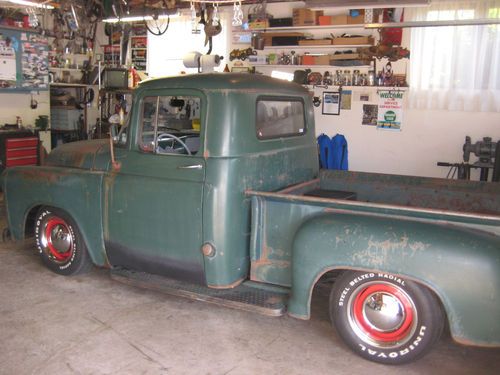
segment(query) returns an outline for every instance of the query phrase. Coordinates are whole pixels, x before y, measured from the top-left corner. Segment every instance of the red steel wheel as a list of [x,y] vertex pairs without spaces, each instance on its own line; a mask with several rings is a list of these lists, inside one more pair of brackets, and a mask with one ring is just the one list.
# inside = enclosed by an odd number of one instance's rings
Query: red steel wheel
[[376,346],[384,347],[388,347],[394,344],[407,341],[415,329],[415,325],[417,314],[415,306],[413,302],[403,290],[397,286],[383,282],[375,282],[372,284],[365,284],[353,293],[352,297],[349,301],[350,304],[349,308],[350,314],[349,319],[352,329],[357,331],[370,343]]
[[55,208],[47,207],[43,207],[39,212],[35,224],[35,230],[36,244],[43,262],[50,269],[58,274],[67,275],[82,273],[88,270],[92,264],[88,255],[87,249],[80,233],[76,225],[70,216],[63,211]]
[[396,275],[380,272],[360,272],[346,271],[334,284],[330,297],[330,318],[337,331],[347,345],[359,355],[372,361],[387,364],[401,364],[413,361],[424,355],[440,337],[444,324],[444,313],[436,296],[429,290],[412,281]]
[[51,217],[46,221],[44,230],[42,231],[40,241],[48,256],[52,258],[56,262],[65,262],[70,258],[73,253],[73,237],[67,223],[59,217]]

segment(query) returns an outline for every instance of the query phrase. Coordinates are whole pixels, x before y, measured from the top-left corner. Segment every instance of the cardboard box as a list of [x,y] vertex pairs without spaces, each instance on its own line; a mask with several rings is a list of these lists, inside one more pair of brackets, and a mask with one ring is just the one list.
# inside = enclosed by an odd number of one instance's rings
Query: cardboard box
[[341,60],[355,60],[360,58],[360,55],[357,53],[342,53],[340,54],[336,54],[330,55],[330,61]]
[[314,59],[315,65],[330,65],[330,55],[323,55],[319,56],[314,56]]
[[248,61],[252,63],[261,64],[266,64],[268,63],[268,59],[266,55],[251,55],[249,56],[248,57]]
[[264,39],[265,46],[272,46],[273,44],[273,38],[290,37],[304,37],[304,33],[294,32],[264,32],[266,33],[261,33],[261,35]]
[[374,43],[374,38],[371,36],[364,36],[362,37],[337,37],[332,40],[332,44],[335,45],[373,45]]
[[315,65],[315,56],[307,55],[303,55],[302,61],[302,65]]
[[320,16],[319,15],[318,20],[319,25],[324,26],[331,25],[331,16]]
[[330,39],[301,39],[298,44],[302,46],[319,45],[330,45],[332,44],[332,40]]
[[249,22],[249,29],[252,30],[258,30],[265,29],[269,28],[269,24],[268,20],[265,20],[261,21],[255,21]]
[[293,11],[293,26],[313,26],[319,24],[319,17],[323,15],[323,11],[314,11],[307,8],[294,8]]
[[347,25],[348,23],[348,16],[346,15],[334,15],[336,16],[331,16],[331,24],[334,25]]
[[364,13],[356,17],[348,16],[347,19],[347,24],[365,24]]

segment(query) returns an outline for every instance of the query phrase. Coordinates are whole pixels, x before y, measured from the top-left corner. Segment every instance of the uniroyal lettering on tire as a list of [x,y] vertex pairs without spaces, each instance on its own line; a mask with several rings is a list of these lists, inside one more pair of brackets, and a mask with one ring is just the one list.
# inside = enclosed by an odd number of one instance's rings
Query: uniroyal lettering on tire
[[376,362],[388,364],[401,364],[410,362],[419,358],[425,354],[440,337],[444,323],[443,311],[438,300],[432,292],[414,282],[392,274],[376,272],[357,272],[347,271],[335,282],[330,295],[330,317],[339,334],[348,346],[355,352],[365,358]]
[[77,228],[71,217],[64,212],[55,208],[43,207],[38,214],[35,223],[35,233],[36,245],[43,262],[47,267],[58,274],[69,275],[86,272],[90,267],[91,263],[85,245]]

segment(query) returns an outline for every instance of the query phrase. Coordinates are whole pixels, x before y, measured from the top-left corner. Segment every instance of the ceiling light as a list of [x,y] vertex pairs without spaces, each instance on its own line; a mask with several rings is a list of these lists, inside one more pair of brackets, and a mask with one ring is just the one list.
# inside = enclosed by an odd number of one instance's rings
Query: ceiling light
[[53,9],[55,8],[51,5],[40,3],[35,2],[31,1],[19,0],[6,0],[6,1],[14,4],[21,5],[28,7],[33,7],[47,9]]
[[[116,17],[104,19],[103,22],[108,23],[129,22],[151,21],[154,20],[153,16],[149,15],[147,16],[127,16],[119,18],[116,18]],[[163,19],[179,17],[179,13],[174,13],[169,15],[167,14],[159,15],[157,19]]]

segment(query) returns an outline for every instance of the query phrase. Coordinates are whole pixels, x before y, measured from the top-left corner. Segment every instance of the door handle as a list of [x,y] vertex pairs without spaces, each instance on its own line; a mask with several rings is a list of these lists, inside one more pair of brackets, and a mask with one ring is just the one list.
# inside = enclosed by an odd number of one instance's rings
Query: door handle
[[200,164],[196,164],[198,165],[190,165],[182,166],[178,166],[177,169],[201,169],[204,167]]

